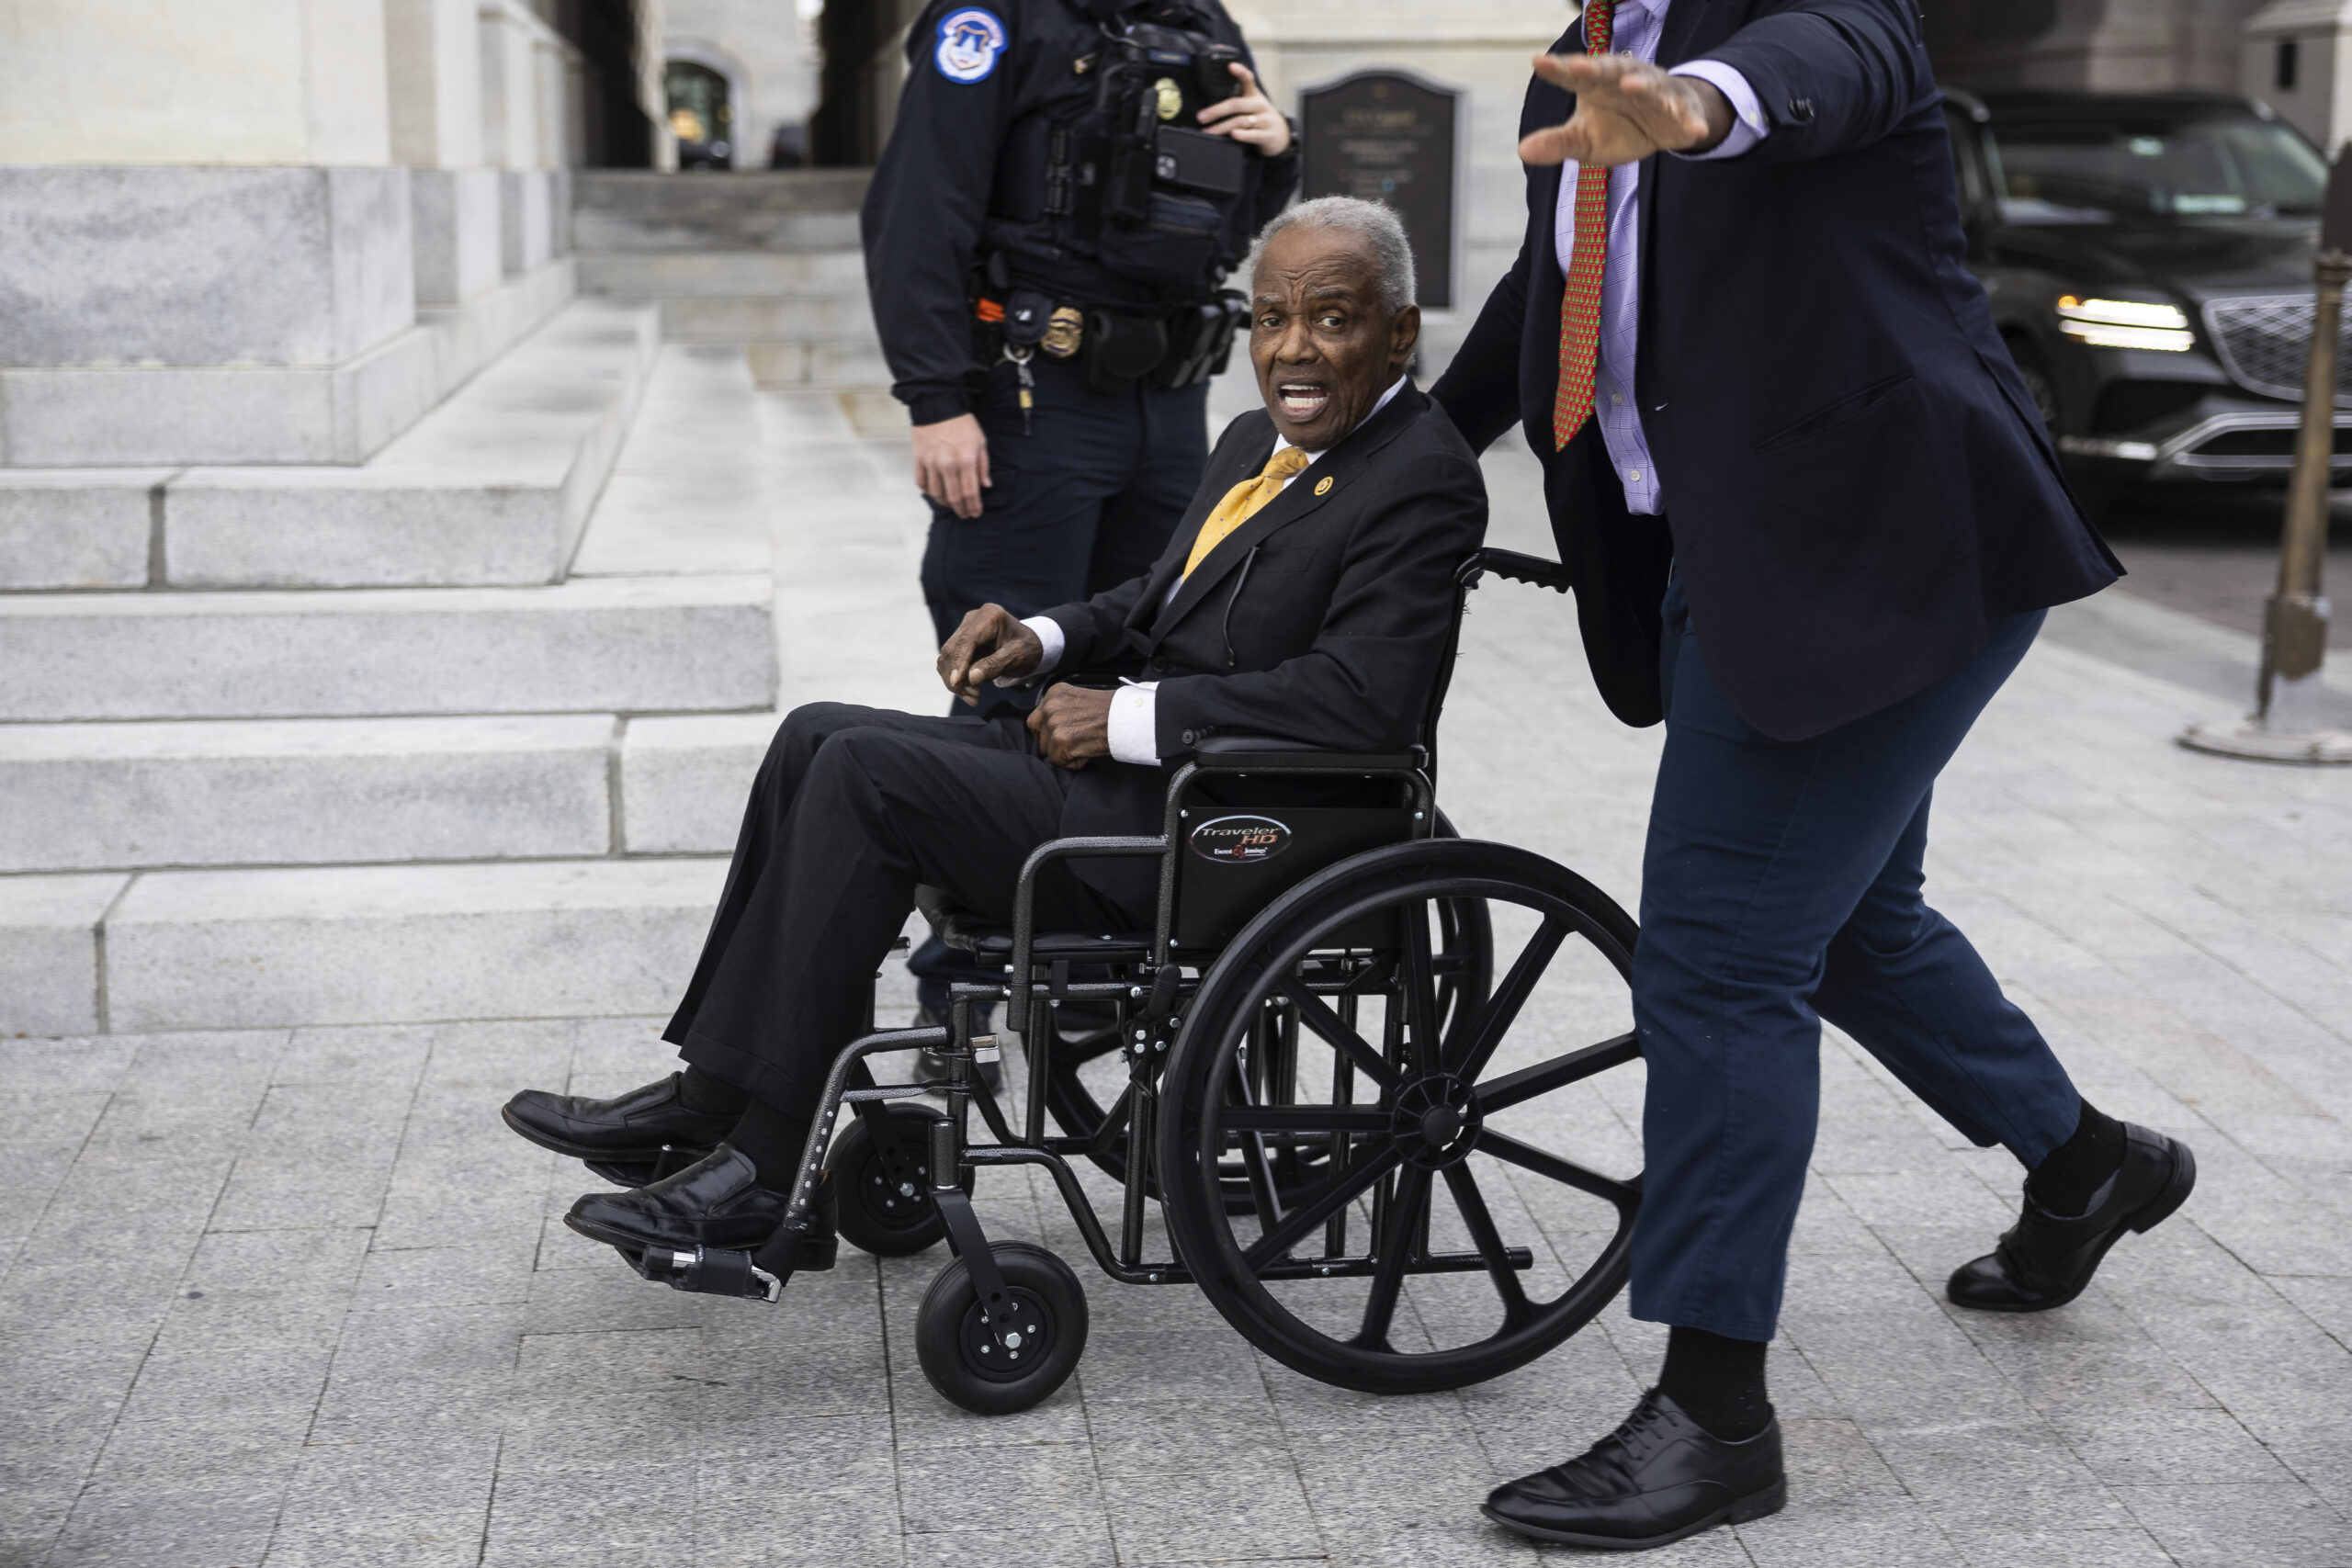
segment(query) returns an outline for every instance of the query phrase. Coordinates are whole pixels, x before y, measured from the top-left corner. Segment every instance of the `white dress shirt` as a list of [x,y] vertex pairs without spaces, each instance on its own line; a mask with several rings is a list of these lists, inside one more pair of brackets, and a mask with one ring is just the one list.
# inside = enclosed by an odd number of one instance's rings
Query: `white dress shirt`
[[[1639,163],[1595,173],[1607,180],[1605,225],[1607,240],[1596,364],[1594,415],[1633,514],[1657,514],[1665,510],[1662,492],[1641,425],[1634,385],[1638,318],[1638,189]],[[1725,95],[1735,111],[1735,124],[1717,147],[1699,154],[1675,154],[1697,160],[1726,159],[1748,152],[1770,130],[1755,92],[1740,72],[1723,62],[1702,59],[1673,68],[1672,73],[1707,80]],[[1617,0],[1612,19],[1612,51],[1654,62],[1669,0]],[[1555,218],[1555,253],[1564,276],[1568,272],[1574,249],[1577,187],[1585,171],[1574,162],[1565,164]]]
[[[1108,744],[1113,760],[1145,765],[1159,765],[1156,724],[1156,682],[1137,682],[1128,681],[1114,695],[1108,717]],[[1034,679],[1051,671],[1059,661],[1066,647],[1063,629],[1048,616],[1039,615],[1022,622],[1038,636],[1044,650]],[[1401,374],[1363,418],[1367,421],[1385,408],[1408,383],[1408,378]],[[1163,609],[1181,588],[1184,578],[1181,573],[1160,603]],[[1267,460],[1292,445],[1280,433]],[[1282,488],[1286,491],[1299,474],[1284,476]],[[1309,451],[1309,467],[1324,454]]]

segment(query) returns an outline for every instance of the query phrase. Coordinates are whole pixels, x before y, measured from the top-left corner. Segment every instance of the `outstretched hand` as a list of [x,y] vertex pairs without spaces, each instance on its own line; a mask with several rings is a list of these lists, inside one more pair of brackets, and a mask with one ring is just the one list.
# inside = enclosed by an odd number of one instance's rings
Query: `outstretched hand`
[[1674,74],[1627,54],[1576,54],[1536,55],[1533,69],[1545,80],[1576,95],[1575,111],[1565,123],[1529,134],[1519,145],[1520,158],[1531,165],[1571,162],[1608,168],[1634,163],[1655,152],[1705,151],[1720,142],[1735,123],[1732,107],[1721,90],[1702,78]]
[[1035,671],[1042,661],[1045,648],[1035,633],[1000,605],[989,604],[968,613],[939,651],[935,670],[949,691],[967,704],[977,705],[983,688],[999,678],[1016,679]]

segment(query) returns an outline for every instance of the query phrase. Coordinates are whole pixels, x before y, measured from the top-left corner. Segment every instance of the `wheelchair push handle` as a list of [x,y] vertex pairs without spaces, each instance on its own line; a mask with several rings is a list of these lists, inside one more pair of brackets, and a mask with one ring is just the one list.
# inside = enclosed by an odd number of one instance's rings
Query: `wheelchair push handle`
[[1464,587],[1475,586],[1480,575],[1490,572],[1498,577],[1566,593],[1573,586],[1568,570],[1563,563],[1510,550],[1488,547],[1474,552],[1465,560],[1459,575]]

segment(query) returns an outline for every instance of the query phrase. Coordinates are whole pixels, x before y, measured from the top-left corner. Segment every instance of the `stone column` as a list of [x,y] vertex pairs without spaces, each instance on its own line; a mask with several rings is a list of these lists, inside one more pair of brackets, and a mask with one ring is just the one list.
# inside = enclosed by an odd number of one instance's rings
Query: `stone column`
[[[2352,133],[2352,4],[2345,0],[2275,0],[2245,20],[2241,35],[2239,89],[2265,102],[2332,154]],[[2290,63],[2282,69],[2282,52]]]
[[45,465],[357,461],[430,402],[431,347],[414,334],[412,232],[406,170],[392,166],[384,0],[10,0],[0,26],[0,464]]
[[499,175],[484,162],[481,60],[475,0],[386,0],[392,157],[410,167],[418,302],[424,305],[456,305],[473,299],[497,285],[501,275]]
[[557,230],[569,220],[563,208],[571,114],[567,88],[576,78],[576,51],[521,0],[479,0],[484,139],[488,159],[502,171],[502,260],[509,276],[532,271],[557,254]]

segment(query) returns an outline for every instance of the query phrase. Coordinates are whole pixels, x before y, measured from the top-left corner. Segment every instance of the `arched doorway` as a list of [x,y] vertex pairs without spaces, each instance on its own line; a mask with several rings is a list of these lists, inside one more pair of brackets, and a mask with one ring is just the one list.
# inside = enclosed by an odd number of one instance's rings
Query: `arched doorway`
[[706,64],[674,58],[666,62],[664,76],[670,125],[677,144],[679,167],[683,170],[732,168],[736,156],[731,93],[728,78]]

